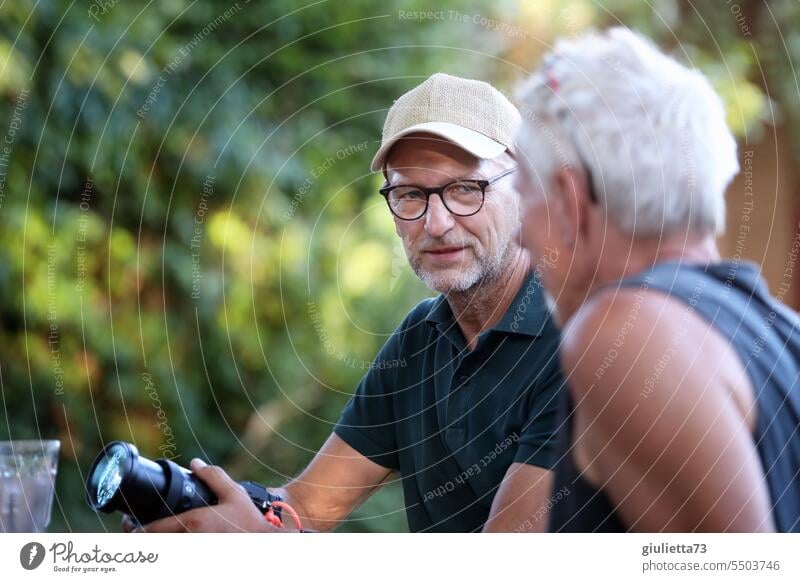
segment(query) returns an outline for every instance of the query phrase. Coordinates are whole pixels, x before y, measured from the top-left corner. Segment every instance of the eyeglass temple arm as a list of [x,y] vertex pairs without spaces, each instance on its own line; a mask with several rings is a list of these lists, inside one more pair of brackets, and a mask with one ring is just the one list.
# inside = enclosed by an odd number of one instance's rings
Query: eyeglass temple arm
[[487,181],[486,180],[487,184],[492,184],[504,177],[512,173],[517,170],[518,170],[518,166],[514,166],[516,167],[511,168]]

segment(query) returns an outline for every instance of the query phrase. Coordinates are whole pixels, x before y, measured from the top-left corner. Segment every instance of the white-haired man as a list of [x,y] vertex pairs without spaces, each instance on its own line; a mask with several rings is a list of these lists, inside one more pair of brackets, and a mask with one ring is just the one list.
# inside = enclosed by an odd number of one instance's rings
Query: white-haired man
[[551,531],[797,531],[800,527],[800,416],[798,316],[770,295],[754,264],[720,261],[714,238],[724,226],[724,190],[738,170],[735,142],[725,122],[722,104],[703,76],[668,57],[637,34],[620,28],[559,43],[521,92],[523,127],[520,139],[521,170],[517,182],[523,198],[522,242],[536,257],[557,248],[559,260],[545,265],[541,275],[563,330],[561,358],[569,389],[564,398],[554,490],[562,492],[551,513]]

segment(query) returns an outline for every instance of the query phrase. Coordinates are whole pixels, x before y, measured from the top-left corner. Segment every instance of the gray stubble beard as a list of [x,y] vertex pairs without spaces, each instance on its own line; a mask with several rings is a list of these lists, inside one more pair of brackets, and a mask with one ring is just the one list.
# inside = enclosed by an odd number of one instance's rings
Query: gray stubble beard
[[[418,277],[431,289],[443,294],[454,293],[463,293],[474,289],[476,291],[482,288],[487,288],[503,274],[508,267],[514,250],[513,240],[509,238],[502,253],[482,259],[476,256],[477,261],[473,263],[467,272],[458,273],[455,281],[442,283],[440,278],[426,270],[420,259],[412,257],[405,245],[406,254],[412,269]],[[474,247],[468,247],[472,249],[474,254]]]

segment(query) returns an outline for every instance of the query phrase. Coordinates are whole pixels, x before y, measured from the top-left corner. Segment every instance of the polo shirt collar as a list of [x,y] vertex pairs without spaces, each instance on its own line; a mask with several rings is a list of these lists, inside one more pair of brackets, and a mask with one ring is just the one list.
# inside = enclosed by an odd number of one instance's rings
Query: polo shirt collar
[[[544,300],[543,289],[537,275],[533,271],[527,277],[514,299],[500,321],[491,330],[509,333],[514,333],[531,336],[538,336],[542,334],[550,315]],[[429,324],[435,326],[443,324],[450,328],[456,324],[451,308],[444,295],[440,295],[434,302],[425,320]]]

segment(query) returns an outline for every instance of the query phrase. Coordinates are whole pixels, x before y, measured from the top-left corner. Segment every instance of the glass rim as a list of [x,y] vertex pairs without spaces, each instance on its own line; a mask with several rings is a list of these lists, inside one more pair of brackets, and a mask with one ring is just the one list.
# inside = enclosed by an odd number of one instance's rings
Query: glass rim
[[14,450],[21,448],[27,449],[31,447],[35,447],[40,450],[43,449],[47,449],[56,446],[60,448],[61,441],[57,439],[44,439],[40,440],[32,439],[25,439],[21,440],[0,441],[0,449],[7,446]]

